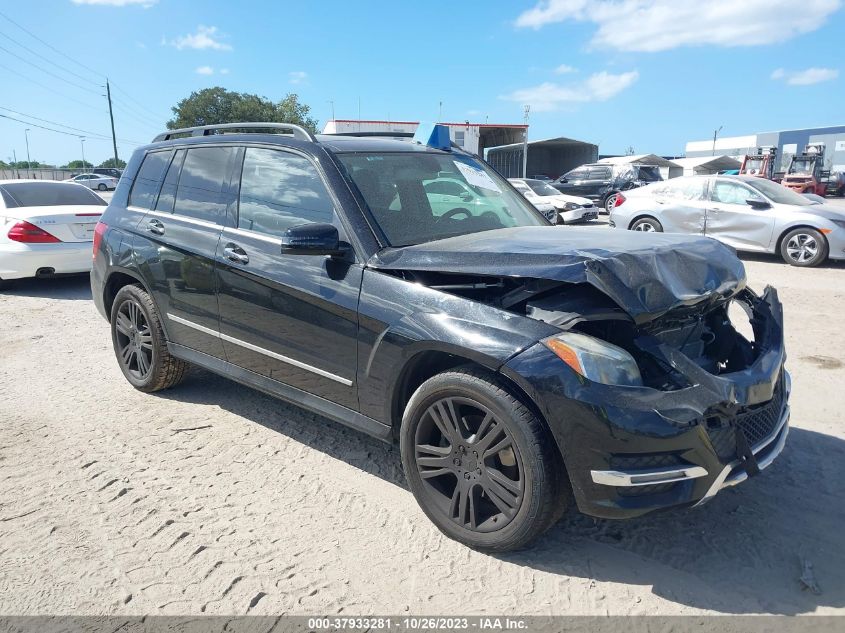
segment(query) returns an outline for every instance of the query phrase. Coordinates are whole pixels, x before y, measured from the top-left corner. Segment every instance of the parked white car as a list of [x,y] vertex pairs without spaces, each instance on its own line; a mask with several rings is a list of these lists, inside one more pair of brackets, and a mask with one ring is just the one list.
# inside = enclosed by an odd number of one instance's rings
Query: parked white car
[[118,179],[111,176],[98,174],[88,173],[86,174],[81,174],[71,179],[73,182],[84,185],[94,190],[104,191],[115,189],[118,183]]
[[592,220],[598,218],[598,209],[590,199],[586,198],[563,194],[547,182],[535,179],[525,179],[513,178],[508,180],[522,195],[536,206],[551,204],[556,208],[559,214],[559,224],[567,224]]
[[90,272],[92,263],[92,244],[97,223],[106,206],[106,202],[84,186],[68,182],[29,180],[0,180],[0,285],[9,280],[22,278],[50,276],[57,274]]

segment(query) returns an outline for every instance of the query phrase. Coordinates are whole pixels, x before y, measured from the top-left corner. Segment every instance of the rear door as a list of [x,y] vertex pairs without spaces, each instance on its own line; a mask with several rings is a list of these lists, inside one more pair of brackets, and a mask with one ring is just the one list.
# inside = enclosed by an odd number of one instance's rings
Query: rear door
[[[643,189],[642,194],[648,192],[655,205],[655,214],[661,222],[665,231],[688,234],[703,235],[705,231],[705,221],[707,205],[707,178],[682,178],[669,181],[663,184]],[[637,194],[632,194],[632,198]]]
[[224,358],[223,346],[217,334],[219,321],[214,269],[216,252],[229,206],[234,203],[232,181],[239,151],[233,146],[204,146],[178,149],[173,156],[154,207],[141,221],[137,231],[146,239],[136,241],[136,257],[145,276],[149,280],[156,303],[165,318],[169,339],[173,342],[219,358]]
[[241,367],[351,408],[357,408],[356,368],[357,364],[357,305],[363,270],[362,264],[322,256],[281,254],[281,237],[287,228],[308,223],[334,223],[344,240],[344,232],[336,212],[339,206],[326,185],[321,171],[309,156],[290,149],[247,147],[244,154],[237,213],[237,228],[224,229],[217,261],[220,314],[220,330],[228,360]]
[[611,167],[603,166],[591,167],[588,172],[586,181],[583,184],[583,195],[591,199],[596,200],[600,198],[606,192],[609,187],[612,176],[612,172]]
[[761,209],[752,207],[747,201],[752,200],[767,202],[760,194],[741,182],[723,178],[715,178],[710,189],[709,202],[707,206],[705,230],[706,235],[720,240],[740,250],[762,251],[768,248],[774,229],[774,216],[771,208]]

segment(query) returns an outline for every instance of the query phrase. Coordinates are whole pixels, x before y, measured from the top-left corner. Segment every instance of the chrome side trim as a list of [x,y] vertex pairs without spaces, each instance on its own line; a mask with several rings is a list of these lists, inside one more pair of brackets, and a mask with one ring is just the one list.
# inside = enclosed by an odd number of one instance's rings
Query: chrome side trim
[[337,382],[346,386],[353,386],[353,381],[347,379],[318,368],[255,345],[193,322],[173,314],[167,313],[167,318],[175,322],[220,339],[275,359],[285,363],[316,374]]
[[708,474],[705,468],[698,466],[681,467],[671,467],[649,471],[591,470],[591,476],[594,483],[611,486],[622,487],[651,485],[665,483],[669,483],[702,477]]
[[281,247],[282,241],[280,238],[275,237],[265,234],[247,229],[226,227],[222,230],[224,234],[228,234],[256,239],[270,243]]
[[[783,450],[789,431],[790,406],[786,405],[783,411],[777,428],[773,433],[752,448],[752,452],[756,455],[763,452],[773,444],[775,444],[764,457],[758,461],[758,467],[761,471],[770,466]],[[741,470],[731,475],[734,470],[741,465],[741,460],[735,460],[723,468],[703,497],[694,506],[702,505],[714,497],[721,489],[735,485],[749,478],[745,470]]]
[[218,229],[224,228],[222,224],[207,221],[171,212],[169,213],[155,210],[146,211],[147,215],[158,217],[166,219],[179,221],[200,226],[205,228]]

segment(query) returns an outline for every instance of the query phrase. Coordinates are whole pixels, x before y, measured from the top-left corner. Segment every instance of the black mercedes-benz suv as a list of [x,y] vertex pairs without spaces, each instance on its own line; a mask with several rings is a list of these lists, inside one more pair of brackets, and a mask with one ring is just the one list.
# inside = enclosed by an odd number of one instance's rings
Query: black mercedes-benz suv
[[[553,226],[486,163],[452,146],[438,126],[409,139],[314,135],[297,126],[262,122],[168,131],[135,152],[95,233],[92,285],[96,307],[110,322],[116,358],[128,382],[147,393],[176,386],[190,365],[200,366],[390,442],[397,440],[410,489],[427,515],[446,534],[475,548],[502,551],[522,546],[548,528],[572,506],[597,517],[628,518],[673,506],[695,506],[768,466],[782,450],[788,430],[790,380],[785,370],[781,306],[772,287],[759,296],[746,287],[744,268],[731,249],[709,238]],[[732,303],[744,308],[753,327],[752,341],[738,333],[727,314]],[[472,194],[451,202],[429,185],[438,180],[461,183]]]

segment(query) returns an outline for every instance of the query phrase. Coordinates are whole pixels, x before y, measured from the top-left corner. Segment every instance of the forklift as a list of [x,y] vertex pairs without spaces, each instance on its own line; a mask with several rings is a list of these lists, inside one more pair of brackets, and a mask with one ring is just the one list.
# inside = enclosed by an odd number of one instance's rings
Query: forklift
[[766,147],[758,147],[756,155],[745,154],[739,172],[740,175],[746,175],[764,178],[771,180],[773,179],[775,159],[777,152],[777,147],[771,146]]
[[831,178],[831,172],[823,170],[825,149],[825,143],[812,143],[807,145],[803,153],[793,156],[782,182],[783,185],[799,193],[810,193],[823,196],[827,193],[828,183]]

